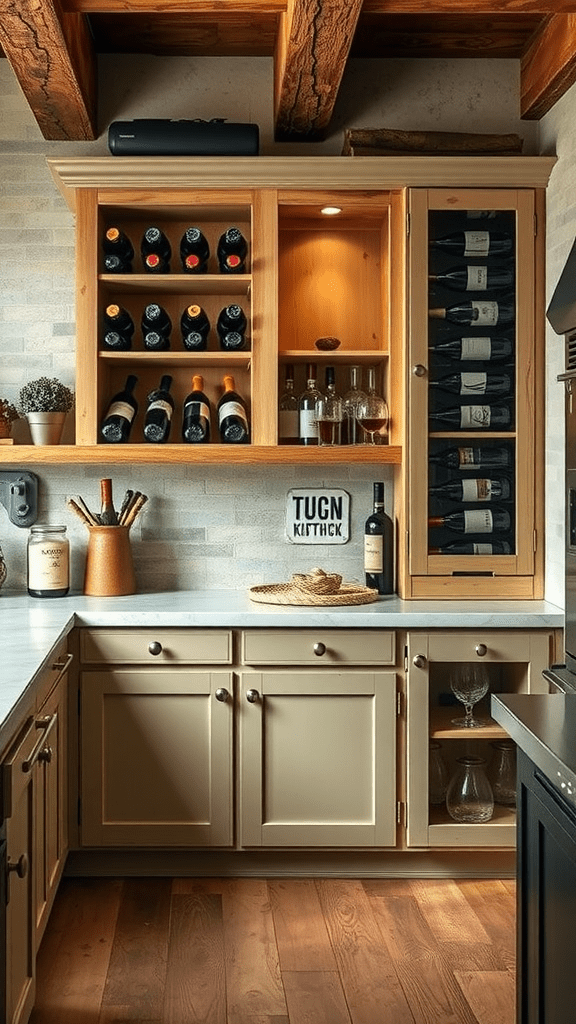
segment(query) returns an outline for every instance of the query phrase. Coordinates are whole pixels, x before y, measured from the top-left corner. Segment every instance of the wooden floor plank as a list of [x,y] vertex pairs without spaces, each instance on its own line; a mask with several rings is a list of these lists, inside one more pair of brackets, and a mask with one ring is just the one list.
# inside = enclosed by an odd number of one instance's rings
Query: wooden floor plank
[[353,1024],[414,1024],[414,1020],[389,954],[384,944],[367,895],[360,881],[347,880],[318,880],[317,884],[348,1007]]
[[31,1024],[63,1024],[66,1020],[77,1024],[94,1024],[98,1020],[107,974],[123,883],[117,879],[63,879],[57,897],[57,904],[49,921],[37,960],[37,988],[36,1003],[30,1019]]
[[268,887],[281,969],[283,973],[287,971],[333,972],[338,969],[328,934],[316,886],[312,880],[299,879],[295,880],[269,881]]
[[221,897],[214,894],[174,895],[172,899],[167,975],[166,979],[163,1020],[164,1024],[227,1024],[223,926]]
[[266,881],[258,879],[229,879],[223,889],[222,902],[224,926],[226,938],[226,978],[228,1009],[228,1024],[260,1024],[258,1014],[261,1018],[288,1015],[282,983],[271,909]]
[[490,938],[455,881],[448,879],[411,879],[411,888],[426,919],[434,935],[440,942],[477,943],[490,943]]
[[516,918],[515,901],[499,880],[486,879],[480,880],[464,879],[456,883],[485,929],[495,947],[499,952],[505,968],[514,970],[516,947]]
[[475,1015],[478,1024],[514,1024],[515,1018],[515,982],[510,972],[456,972],[456,978],[461,987],[463,992]]
[[168,932],[170,916],[171,880],[166,878],[125,879],[119,909],[99,1024],[116,1024],[127,1021],[148,1022],[162,1019],[168,950]]
[[290,1024],[350,1024],[351,1020],[339,976],[336,972],[307,971],[287,971],[282,974],[288,1008]]

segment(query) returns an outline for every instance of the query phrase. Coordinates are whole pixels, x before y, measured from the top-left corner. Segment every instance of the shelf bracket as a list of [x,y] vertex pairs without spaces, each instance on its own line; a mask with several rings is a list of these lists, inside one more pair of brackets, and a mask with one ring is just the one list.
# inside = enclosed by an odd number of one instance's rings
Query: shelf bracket
[[4,506],[12,523],[18,527],[27,528],[36,522],[38,514],[38,477],[33,473],[26,471],[14,471],[10,472],[0,471],[0,501]]

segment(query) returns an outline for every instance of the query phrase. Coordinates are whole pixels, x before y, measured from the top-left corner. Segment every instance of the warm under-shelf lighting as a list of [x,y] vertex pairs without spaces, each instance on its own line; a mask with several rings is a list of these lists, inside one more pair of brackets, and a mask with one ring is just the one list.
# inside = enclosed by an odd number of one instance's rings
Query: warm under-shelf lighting
[[334,206],[327,206],[323,208],[322,207],[321,212],[323,215],[330,216],[336,215],[342,212],[341,208]]

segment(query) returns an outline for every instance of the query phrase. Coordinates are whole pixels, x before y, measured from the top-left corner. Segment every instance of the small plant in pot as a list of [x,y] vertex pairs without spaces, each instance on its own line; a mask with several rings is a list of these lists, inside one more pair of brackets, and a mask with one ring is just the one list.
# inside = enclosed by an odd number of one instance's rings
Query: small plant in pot
[[66,413],[72,409],[74,402],[74,392],[56,378],[42,377],[34,381],[29,382],[20,390],[20,402],[22,410],[28,420],[34,444],[58,444],[62,433]]
[[6,399],[0,399],[0,438],[9,438],[11,435],[12,423],[20,417],[15,407]]

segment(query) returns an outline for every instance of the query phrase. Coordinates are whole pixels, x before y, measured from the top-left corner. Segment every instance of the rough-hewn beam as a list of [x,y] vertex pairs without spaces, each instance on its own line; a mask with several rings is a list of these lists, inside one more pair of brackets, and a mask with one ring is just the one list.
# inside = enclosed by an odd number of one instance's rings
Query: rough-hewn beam
[[[501,14],[515,15],[526,14],[548,14],[576,12],[576,0],[428,0],[364,0],[363,11],[366,14],[426,15],[443,13],[456,16],[465,14],[470,15]],[[82,4],[84,0],[77,0]]]
[[44,137],[50,140],[91,140],[96,138],[96,64],[91,39],[83,15],[62,11],[59,0],[0,0],[0,42],[34,114]]
[[521,61],[521,116],[526,119],[538,120],[546,113],[576,80],[576,14],[561,14],[550,17],[533,39],[529,48]]
[[309,140],[323,138],[330,120],[347,59],[363,0],[289,0],[286,13],[281,16],[275,58],[275,132],[277,138],[305,138]]

